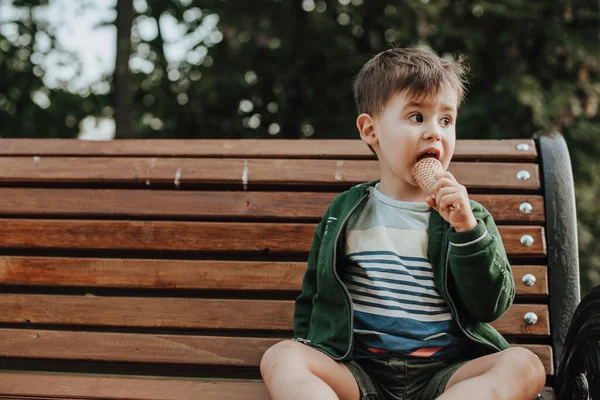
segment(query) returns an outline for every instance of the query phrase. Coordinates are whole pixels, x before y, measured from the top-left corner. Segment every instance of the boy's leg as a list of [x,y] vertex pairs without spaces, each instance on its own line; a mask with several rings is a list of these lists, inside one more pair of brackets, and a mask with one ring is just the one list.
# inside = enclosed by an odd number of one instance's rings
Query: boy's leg
[[469,361],[457,370],[449,379],[444,392],[438,399],[443,400],[474,398],[485,400],[511,399],[515,400],[519,399],[528,400],[534,399],[542,390],[545,383],[546,375],[543,365],[537,356],[527,349],[516,347]]
[[272,399],[279,400],[322,399],[358,400],[360,396],[359,387],[351,372],[344,364],[336,362],[326,355],[306,345],[290,340],[286,340],[275,345],[267,350],[263,356],[260,366],[261,374]]

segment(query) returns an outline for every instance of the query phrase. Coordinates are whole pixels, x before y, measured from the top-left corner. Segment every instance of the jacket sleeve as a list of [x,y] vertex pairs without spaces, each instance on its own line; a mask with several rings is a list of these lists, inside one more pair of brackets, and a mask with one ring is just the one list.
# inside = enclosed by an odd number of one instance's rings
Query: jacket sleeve
[[324,217],[318,225],[315,232],[309,254],[308,261],[308,265],[304,275],[300,294],[295,301],[294,316],[294,337],[306,339],[308,336],[313,305],[312,307],[313,298],[316,294],[317,290],[317,272],[318,258],[324,226],[327,217]]
[[492,217],[484,207],[477,203],[472,201],[472,208],[478,223],[476,227],[469,231],[457,232],[451,227],[449,234],[449,267],[455,279],[455,284],[459,298],[463,306],[471,315],[475,319],[481,322],[491,322],[501,317],[512,304],[515,294],[515,287],[511,269],[498,229]]

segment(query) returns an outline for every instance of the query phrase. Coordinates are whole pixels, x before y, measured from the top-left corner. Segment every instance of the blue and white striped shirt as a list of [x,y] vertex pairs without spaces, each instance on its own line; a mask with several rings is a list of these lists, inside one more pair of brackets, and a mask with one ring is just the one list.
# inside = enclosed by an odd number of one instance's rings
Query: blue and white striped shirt
[[460,357],[467,340],[460,331],[447,306],[434,285],[432,267],[427,256],[428,225],[431,209],[425,202],[408,202],[396,200],[384,195],[375,188],[370,188],[372,194],[361,213],[350,218],[348,222],[345,255],[345,267],[342,277],[351,294],[355,312],[354,332],[356,341],[354,358],[359,358],[398,355],[439,359],[454,359]]

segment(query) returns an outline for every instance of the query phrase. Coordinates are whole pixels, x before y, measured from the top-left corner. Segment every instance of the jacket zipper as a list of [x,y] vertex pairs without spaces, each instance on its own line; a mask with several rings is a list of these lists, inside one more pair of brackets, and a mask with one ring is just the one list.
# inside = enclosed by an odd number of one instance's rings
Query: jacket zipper
[[448,240],[448,248],[446,254],[445,262],[444,279],[444,290],[450,304],[450,309],[453,316],[458,326],[464,335],[468,338],[477,343],[490,347],[499,353],[502,350],[492,344],[478,339],[472,336],[462,325],[458,317],[458,314],[456,310],[456,307],[449,293],[448,288],[448,281],[449,257],[451,245]]
[[[337,244],[341,233],[347,221],[356,209],[368,196],[368,190],[364,196],[357,202],[342,222],[334,240],[333,269],[334,275],[344,290],[350,305],[351,314],[350,319],[350,323],[349,336],[350,340],[348,349],[342,357],[336,357],[328,352],[319,348],[312,346],[311,347],[327,355],[335,361],[339,361],[345,359],[350,353],[353,347],[353,341],[354,337],[353,333],[354,313],[354,308],[350,293],[346,286],[340,278],[337,272],[336,266],[337,248]],[[312,342],[309,340],[298,337],[299,338],[292,338],[292,340],[308,345]]]
[[348,349],[342,357],[338,358],[334,358],[334,360],[343,360],[349,355],[353,348],[354,332],[353,326],[354,324],[354,308],[350,292],[346,286],[340,278],[337,272],[336,264],[337,249],[337,245],[339,237],[346,223],[349,218],[360,204],[368,197],[368,190],[364,196],[357,202],[343,221],[337,233],[334,243],[333,265],[333,269],[334,275],[338,281],[341,285],[345,292],[350,306],[350,321],[349,336],[350,340]]

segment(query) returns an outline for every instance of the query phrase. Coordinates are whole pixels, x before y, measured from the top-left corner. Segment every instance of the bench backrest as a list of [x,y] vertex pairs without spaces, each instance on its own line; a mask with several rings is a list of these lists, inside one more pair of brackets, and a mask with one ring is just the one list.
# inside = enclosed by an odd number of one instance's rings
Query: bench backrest
[[[0,345],[0,367],[6,370],[35,370],[216,378],[261,378],[257,367],[265,350],[279,340],[291,337],[294,299],[298,294],[314,229],[334,195],[356,184],[378,178],[377,162],[363,143],[357,140],[207,140],[86,142],[71,140],[0,140]],[[551,380],[569,321],[556,321],[557,316],[568,319],[578,301],[576,242],[564,244],[563,237],[574,234],[574,222],[567,219],[574,206],[568,202],[572,187],[569,164],[566,179],[547,174],[564,158],[564,143],[560,137],[537,140],[459,140],[450,170],[468,189],[472,198],[489,209],[498,224],[513,269],[518,300],[503,317],[492,324],[515,345],[525,345],[541,357]],[[547,157],[552,166],[540,163],[540,148],[559,152]],[[525,322],[528,312],[538,317],[535,325]],[[562,281],[551,286],[553,267]],[[543,183],[555,186],[549,200]],[[242,395],[251,393],[253,387],[236,387]],[[555,197],[566,196],[562,206],[555,204]]]

